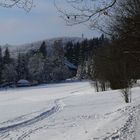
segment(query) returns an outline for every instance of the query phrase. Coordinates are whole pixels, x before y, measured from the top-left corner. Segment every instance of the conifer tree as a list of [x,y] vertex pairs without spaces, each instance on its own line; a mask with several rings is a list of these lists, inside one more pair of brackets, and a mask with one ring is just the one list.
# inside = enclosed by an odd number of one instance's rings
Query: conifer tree
[[47,55],[47,49],[46,51],[47,47],[45,42],[44,40],[39,49],[40,54],[41,52],[43,56],[45,59]]
[[24,54],[20,54],[19,52],[17,60],[16,72],[17,70],[17,76],[18,80],[21,79],[27,79],[28,75],[28,70],[26,56]]
[[9,64],[11,62],[10,53],[8,47],[7,47],[4,53],[3,60],[4,65],[5,64]]
[[65,57],[66,57],[68,61],[72,63],[73,49],[73,43],[72,42],[68,42],[66,45],[66,50]]
[[44,62],[43,55],[39,53],[36,54],[29,58],[28,67],[30,80],[34,81],[33,80],[40,82],[40,83],[43,82],[44,72]]
[[0,46],[0,83],[2,83],[2,71],[3,67],[2,56],[2,50]]

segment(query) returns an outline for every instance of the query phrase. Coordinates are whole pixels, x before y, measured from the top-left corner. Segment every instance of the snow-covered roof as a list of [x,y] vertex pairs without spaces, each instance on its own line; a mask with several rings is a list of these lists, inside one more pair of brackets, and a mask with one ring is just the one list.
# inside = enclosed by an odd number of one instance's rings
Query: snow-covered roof
[[31,83],[27,80],[23,79],[20,80],[16,83],[21,84],[29,84]]
[[73,69],[77,70],[77,66],[76,66],[67,60],[65,58],[64,64],[65,62],[65,65],[72,69]]

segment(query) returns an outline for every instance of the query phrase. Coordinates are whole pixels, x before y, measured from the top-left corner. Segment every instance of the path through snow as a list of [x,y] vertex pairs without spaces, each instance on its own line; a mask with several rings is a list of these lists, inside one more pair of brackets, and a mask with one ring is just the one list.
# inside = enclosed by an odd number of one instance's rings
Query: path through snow
[[135,140],[140,140],[140,107],[137,115],[137,117],[136,130],[136,135]]
[[119,91],[111,91],[96,93],[95,94],[94,89],[89,82],[77,82],[75,83],[68,83],[47,85],[31,88],[27,88],[3,91],[0,92],[0,140],[65,140],[126,140],[139,140],[140,125],[139,118],[137,118],[138,112],[140,109],[140,104],[139,106],[140,99],[139,94],[140,88],[133,88],[133,103],[129,104],[125,104],[123,100]]

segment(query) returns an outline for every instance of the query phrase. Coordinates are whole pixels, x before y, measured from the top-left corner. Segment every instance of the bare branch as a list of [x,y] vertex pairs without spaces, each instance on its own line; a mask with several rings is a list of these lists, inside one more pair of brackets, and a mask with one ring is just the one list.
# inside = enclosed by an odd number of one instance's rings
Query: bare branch
[[[66,21],[67,25],[73,25],[88,22],[96,23],[100,18],[100,17],[105,16],[109,16],[109,10],[116,4],[117,0],[63,0],[65,4],[69,6],[69,9],[67,9],[64,7],[60,6],[61,4],[59,4],[58,0],[54,0],[54,4],[57,9],[60,13],[62,18]],[[62,0],[61,1],[62,4]]]
[[9,8],[13,8],[11,7],[17,6],[18,8],[22,8],[26,11],[29,12],[31,9],[33,5],[33,0],[0,0],[0,6],[2,7]]

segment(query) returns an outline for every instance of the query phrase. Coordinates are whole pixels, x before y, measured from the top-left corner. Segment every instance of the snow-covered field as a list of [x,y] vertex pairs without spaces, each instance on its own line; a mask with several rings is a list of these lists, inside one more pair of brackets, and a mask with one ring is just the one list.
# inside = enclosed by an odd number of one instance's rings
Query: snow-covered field
[[35,87],[14,89],[5,90],[0,92],[0,140],[134,140],[132,139],[140,140],[139,134],[140,128],[140,121],[139,123],[140,117],[137,115],[140,114],[140,87],[136,87],[132,89],[133,95],[133,99],[131,104],[125,104],[122,97],[120,91],[112,91],[102,92],[96,93],[91,85],[88,81],[83,82],[76,82],[70,83],[52,84],[39,86]]

